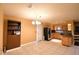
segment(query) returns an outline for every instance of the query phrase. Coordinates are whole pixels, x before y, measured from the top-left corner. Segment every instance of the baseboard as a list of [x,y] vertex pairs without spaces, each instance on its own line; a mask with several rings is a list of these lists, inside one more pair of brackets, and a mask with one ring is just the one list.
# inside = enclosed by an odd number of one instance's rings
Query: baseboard
[[30,42],[25,44],[20,45],[22,46],[27,45],[33,43],[35,43],[35,41]]
[[8,52],[21,48],[23,46],[33,43],[35,43],[35,41],[30,42],[25,44],[23,44],[19,47],[12,49],[5,51]]

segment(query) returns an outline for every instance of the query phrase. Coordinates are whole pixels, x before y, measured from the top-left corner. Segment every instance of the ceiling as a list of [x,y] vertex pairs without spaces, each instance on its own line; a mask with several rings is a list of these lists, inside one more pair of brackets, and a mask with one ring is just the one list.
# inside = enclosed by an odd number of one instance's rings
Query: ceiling
[[33,4],[27,3],[29,4],[25,3],[27,4],[22,3],[24,4],[20,4],[16,3],[18,4],[2,4],[4,8],[4,13],[5,15],[14,16],[25,18],[33,20],[36,19],[40,19],[41,21],[50,22],[55,22],[53,23],[61,22],[65,20],[79,20],[79,4],[77,3],[69,3],[71,4],[65,3],[40,3],[42,4],[38,3],[34,4],[33,2]]

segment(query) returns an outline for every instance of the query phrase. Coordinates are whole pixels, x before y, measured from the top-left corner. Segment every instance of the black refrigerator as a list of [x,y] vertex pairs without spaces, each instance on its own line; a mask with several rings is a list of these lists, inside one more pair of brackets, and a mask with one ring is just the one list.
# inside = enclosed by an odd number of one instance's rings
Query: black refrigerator
[[50,40],[51,32],[50,28],[46,27],[44,27],[44,32],[43,30],[44,34],[44,40],[50,41],[48,40]]

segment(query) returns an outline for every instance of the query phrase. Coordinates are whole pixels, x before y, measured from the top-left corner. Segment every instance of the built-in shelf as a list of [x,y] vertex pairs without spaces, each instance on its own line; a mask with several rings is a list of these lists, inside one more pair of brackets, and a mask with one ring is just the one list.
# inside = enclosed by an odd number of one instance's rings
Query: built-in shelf
[[74,25],[73,37],[75,44],[76,45],[78,45],[79,47],[79,21],[74,22],[76,21],[74,21],[73,25]]
[[17,21],[8,20],[7,27],[7,49],[6,47],[7,50],[15,48],[20,46],[20,42],[21,30],[21,22]]
[[79,35],[73,35],[75,36],[79,36]]
[[20,22],[12,21],[8,21],[8,35],[17,35],[14,33],[19,32],[20,32],[21,29]]

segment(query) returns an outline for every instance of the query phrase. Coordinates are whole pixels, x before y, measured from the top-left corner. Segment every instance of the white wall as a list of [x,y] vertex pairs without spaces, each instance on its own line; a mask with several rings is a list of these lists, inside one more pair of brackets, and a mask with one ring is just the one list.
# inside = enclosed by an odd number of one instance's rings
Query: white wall
[[40,25],[37,25],[37,39],[38,41],[43,40],[43,27],[40,23]]

